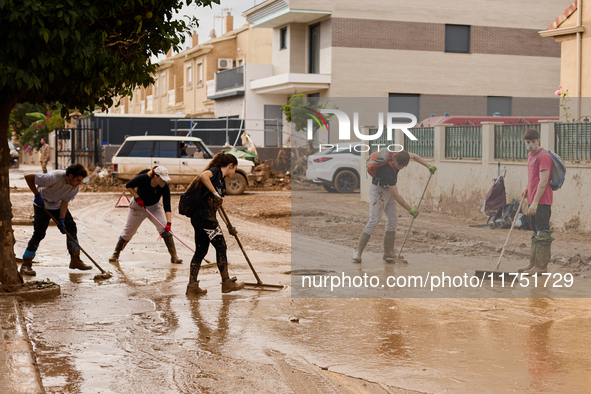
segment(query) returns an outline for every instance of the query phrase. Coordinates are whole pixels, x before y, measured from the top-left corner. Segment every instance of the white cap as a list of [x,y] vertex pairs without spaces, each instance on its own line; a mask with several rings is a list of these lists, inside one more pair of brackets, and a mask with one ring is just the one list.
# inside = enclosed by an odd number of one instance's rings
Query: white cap
[[168,175],[168,171],[165,167],[161,166],[159,166],[154,169],[154,173],[158,175],[162,180],[166,181],[170,181],[171,179]]

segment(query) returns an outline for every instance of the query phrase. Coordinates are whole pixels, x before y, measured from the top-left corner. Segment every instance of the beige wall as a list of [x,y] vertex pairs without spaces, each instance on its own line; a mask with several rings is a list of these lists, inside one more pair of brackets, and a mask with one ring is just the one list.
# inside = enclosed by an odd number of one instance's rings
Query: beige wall
[[395,51],[376,49],[352,48],[336,48],[332,47],[332,74],[331,87],[328,93],[329,97],[387,97],[389,93],[411,93],[480,96],[551,97],[559,84],[560,58],[541,58],[530,56],[489,55],[485,54],[463,54],[423,51]]
[[525,0],[519,1],[497,0],[457,0],[453,1],[429,0],[416,1],[400,0],[372,0],[370,4],[366,5],[355,0],[290,0],[290,8],[298,10],[313,10],[332,11],[332,17],[407,21],[414,22],[464,24],[483,26],[516,27],[516,20],[521,28],[544,29],[574,1],[572,0]]

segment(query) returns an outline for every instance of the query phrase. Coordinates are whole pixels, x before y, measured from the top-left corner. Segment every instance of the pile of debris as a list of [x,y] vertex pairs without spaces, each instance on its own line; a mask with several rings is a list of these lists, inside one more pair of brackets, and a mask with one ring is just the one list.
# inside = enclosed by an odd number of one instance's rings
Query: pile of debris
[[285,173],[279,172],[274,171],[272,167],[266,163],[262,163],[253,168],[253,172],[256,176],[256,179],[252,182],[252,186],[256,188],[271,188],[275,190],[287,190],[291,189],[291,175],[289,172]]
[[125,183],[112,175],[111,169],[103,168],[97,166],[89,175],[89,180],[80,186],[80,192],[96,192],[117,190],[117,191],[122,189]]

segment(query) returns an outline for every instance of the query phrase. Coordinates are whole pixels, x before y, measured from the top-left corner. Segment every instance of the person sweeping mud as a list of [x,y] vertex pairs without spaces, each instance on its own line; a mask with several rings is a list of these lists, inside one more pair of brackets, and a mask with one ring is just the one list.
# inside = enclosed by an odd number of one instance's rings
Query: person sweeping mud
[[[177,257],[176,249],[171,231],[171,208],[170,191],[167,181],[171,181],[168,175],[168,170],[162,166],[154,166],[151,170],[146,173],[141,174],[132,179],[126,185],[127,190],[132,194],[133,198],[130,205],[126,224],[122,232],[116,245],[115,250],[109,260],[113,262],[118,260],[121,252],[137,231],[142,222],[147,218],[153,223],[157,230],[164,240],[171,257],[171,263],[182,263],[182,260]],[[166,223],[165,227],[161,223]]]
[[521,197],[526,196],[529,205],[528,214],[531,218],[531,224],[533,232],[530,253],[530,262],[528,266],[518,269],[518,273],[539,274],[547,272],[547,268],[551,255],[551,243],[555,239],[551,237],[552,230],[550,228],[551,205],[553,201],[553,189],[548,185],[553,165],[553,160],[549,152],[539,145],[539,134],[537,130],[533,129],[527,129],[524,134],[525,143],[528,150],[528,182],[527,187],[523,192]]
[[[22,275],[36,276],[36,272],[32,268],[32,262],[40,243],[44,239],[51,217],[47,211],[59,222],[58,228],[64,235],[66,231],[77,241],[77,227],[68,209],[68,205],[78,193],[79,186],[87,175],[86,169],[80,164],[72,164],[65,170],[58,170],[43,174],[28,174],[24,176],[29,187],[34,194],[33,204],[34,208],[34,231],[23,256],[23,262],[20,269]],[[76,244],[67,239],[67,249],[70,255],[70,269],[89,270],[93,268],[83,263],[80,258],[80,250]]]
[[[396,258],[394,248],[396,224],[397,224],[397,207],[396,203],[398,203],[414,217],[418,216],[418,211],[410,206],[398,192],[397,182],[397,178],[399,171],[406,167],[411,159],[419,163],[428,168],[431,173],[435,173],[436,167],[427,163],[424,159],[417,155],[403,150],[397,153],[391,152],[383,149],[384,158],[384,163],[375,165],[376,168],[375,173],[372,177],[372,184],[369,191],[370,201],[370,212],[369,219],[366,226],[361,234],[357,248],[352,257],[354,262],[358,263],[362,263],[362,253],[382,216],[385,212],[386,220],[384,242],[384,250],[383,259],[387,262],[393,262]],[[368,165],[368,173],[372,174]]]
[[[226,188],[224,177],[234,175],[238,162],[235,156],[221,152],[216,154],[202,173],[192,181],[185,194],[196,193],[198,203],[194,208],[191,218],[191,223],[195,231],[195,253],[191,261],[189,283],[186,291],[187,295],[204,295],[208,291],[199,287],[198,275],[201,264],[207,253],[210,243],[214,246],[216,253],[216,261],[222,280],[222,294],[240,290],[245,286],[244,282],[238,282],[236,277],[230,278],[228,271],[227,248],[223,234],[219,226],[216,215],[218,208],[222,206]],[[230,228],[230,234],[235,235],[236,229]]]

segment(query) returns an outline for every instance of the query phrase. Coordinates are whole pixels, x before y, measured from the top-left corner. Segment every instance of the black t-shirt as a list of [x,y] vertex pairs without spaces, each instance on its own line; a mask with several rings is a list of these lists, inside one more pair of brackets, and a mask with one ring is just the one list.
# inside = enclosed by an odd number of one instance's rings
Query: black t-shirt
[[170,191],[168,184],[166,183],[164,187],[157,186],[152,188],[151,183],[151,179],[148,174],[141,174],[126,183],[126,188],[137,188],[136,191],[140,197],[144,202],[146,206],[156,205],[162,196],[164,211],[167,212],[171,212]]
[[393,168],[389,164],[385,164],[378,168],[376,172],[376,176],[372,178],[372,184],[380,186],[393,186],[397,184],[397,179],[398,171]]
[[[194,211],[200,218],[215,222],[217,222],[216,215],[216,211],[213,206],[213,195],[202,183],[199,185],[201,197],[199,207]],[[225,196],[226,187],[224,178],[221,169],[217,167],[212,167],[208,170],[213,173],[213,177],[210,180],[215,189],[221,197]]]

